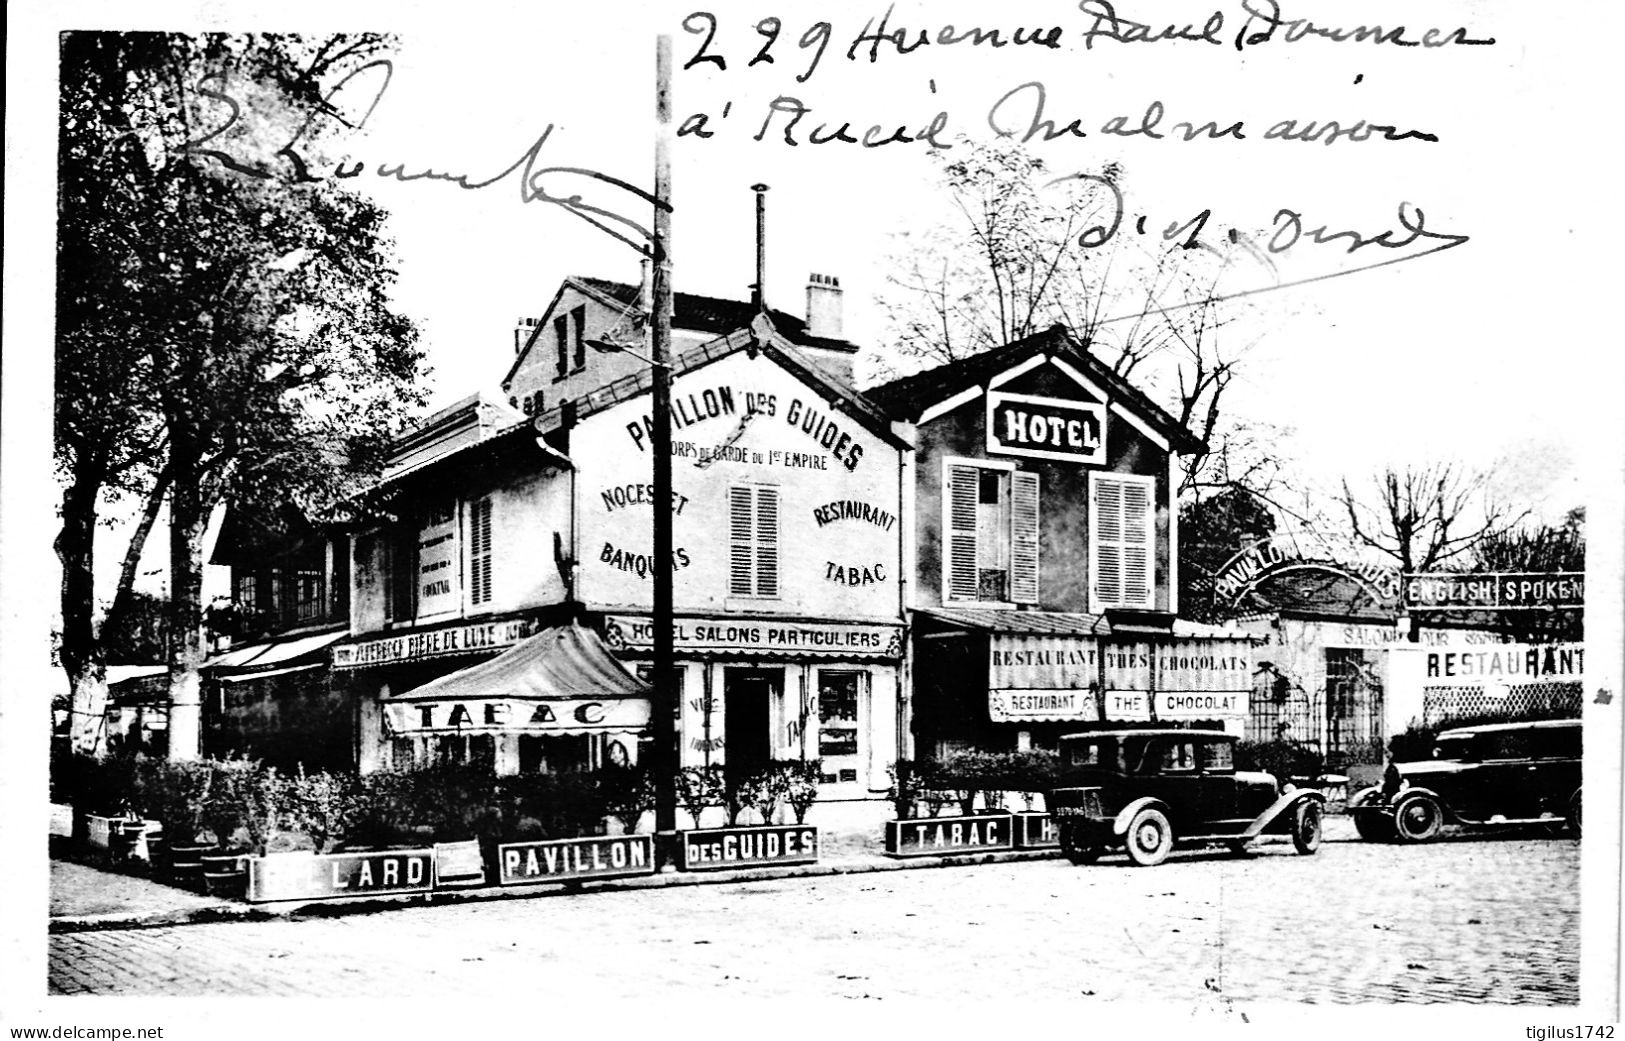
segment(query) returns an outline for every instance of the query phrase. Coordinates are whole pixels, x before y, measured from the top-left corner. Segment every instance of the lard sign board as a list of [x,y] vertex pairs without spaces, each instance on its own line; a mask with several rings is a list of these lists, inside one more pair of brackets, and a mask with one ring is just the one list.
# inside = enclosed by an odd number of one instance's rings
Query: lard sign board
[[1099,465],[1105,462],[1105,408],[1102,404],[989,390],[987,397],[987,449],[989,453],[1055,460],[1087,465]]
[[1009,814],[990,814],[981,816],[886,821],[885,847],[888,854],[899,857],[962,854],[1013,849],[1013,817]]
[[774,826],[685,831],[681,833],[679,868],[686,871],[716,870],[740,867],[803,864],[817,862],[819,846],[817,828],[801,825]]
[[499,883],[509,885],[628,877],[655,874],[652,835],[621,835],[503,844],[498,847]]
[[435,855],[432,849],[315,855],[296,854],[277,854],[249,859],[248,902],[288,901],[426,893],[433,889],[435,874]]

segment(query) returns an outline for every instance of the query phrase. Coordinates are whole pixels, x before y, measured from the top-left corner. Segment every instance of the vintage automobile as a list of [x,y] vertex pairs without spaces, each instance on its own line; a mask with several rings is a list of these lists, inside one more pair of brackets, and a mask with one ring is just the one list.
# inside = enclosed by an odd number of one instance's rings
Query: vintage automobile
[[1473,726],[1440,732],[1430,760],[1390,763],[1381,784],[1351,794],[1348,809],[1361,836],[1368,841],[1424,842],[1436,837],[1447,822],[1477,827],[1511,825],[1543,824],[1555,831],[1566,829],[1579,836],[1581,825],[1581,720],[1565,720]]
[[1060,743],[1062,768],[1081,785],[1052,790],[1048,804],[1065,855],[1075,864],[1091,863],[1107,851],[1123,848],[1134,865],[1151,866],[1163,862],[1175,846],[1223,844],[1240,853],[1262,834],[1289,834],[1299,853],[1314,854],[1321,841],[1324,794],[1306,787],[1282,792],[1272,775],[1234,769],[1234,736],[1220,731],[1162,728],[1088,731],[1064,736]]

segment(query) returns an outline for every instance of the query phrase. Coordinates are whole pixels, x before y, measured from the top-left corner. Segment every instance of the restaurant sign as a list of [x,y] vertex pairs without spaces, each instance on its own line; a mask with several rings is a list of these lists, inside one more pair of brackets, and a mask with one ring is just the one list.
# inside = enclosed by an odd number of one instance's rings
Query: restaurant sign
[[316,855],[293,853],[249,858],[248,902],[261,902],[428,893],[433,889],[435,874],[435,855],[433,850],[421,850]]
[[788,825],[687,831],[680,832],[679,867],[686,871],[730,869],[738,867],[804,864],[817,862],[819,846],[816,827]]
[[506,621],[453,626],[334,646],[332,665],[333,669],[352,669],[414,661],[444,656],[505,649],[540,631],[538,624],[532,619],[511,619]]
[[[673,645],[678,652],[770,652],[826,655],[836,657],[864,657],[899,658],[902,653],[902,630],[900,626],[733,619],[680,618],[673,622]],[[611,615],[605,621],[605,640],[611,648],[620,651],[651,651],[653,644],[653,624],[647,616]]]
[[642,698],[604,699],[583,698],[535,699],[494,697],[469,700],[413,701],[384,704],[385,718],[391,737],[438,733],[496,733],[575,734],[618,731],[637,732],[647,728],[651,713],[649,700]]
[[1405,574],[1403,585],[1406,609],[1448,611],[1578,608],[1584,606],[1584,574],[1579,572],[1511,573],[1481,573],[1471,574],[1435,572]]
[[501,844],[497,855],[500,885],[511,885],[627,877],[654,874],[656,869],[653,853],[653,840],[651,835],[622,835]]
[[1087,464],[1102,464],[1105,460],[1105,407],[1097,403],[994,391],[987,393],[987,449],[989,453],[1056,460]]
[[1020,689],[1005,688],[989,690],[989,719],[996,722],[1079,721],[1097,721],[1099,717],[1097,700],[1092,690]]

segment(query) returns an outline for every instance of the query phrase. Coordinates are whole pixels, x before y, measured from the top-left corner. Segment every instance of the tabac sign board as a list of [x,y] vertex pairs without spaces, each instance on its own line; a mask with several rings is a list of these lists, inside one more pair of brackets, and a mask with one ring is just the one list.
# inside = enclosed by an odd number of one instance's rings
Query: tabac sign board
[[600,732],[641,732],[648,727],[652,710],[647,698],[596,699],[583,697],[542,699],[500,696],[481,699],[384,702],[384,717],[391,737],[431,734],[580,734]]
[[1103,404],[995,391],[987,393],[987,449],[989,453],[1055,460],[1090,465],[1102,465],[1105,461],[1105,408]]
[[1405,574],[1403,585],[1405,607],[1412,610],[1458,611],[1579,608],[1584,606],[1584,574],[1579,572],[1509,573],[1483,573],[1471,574],[1434,572]]

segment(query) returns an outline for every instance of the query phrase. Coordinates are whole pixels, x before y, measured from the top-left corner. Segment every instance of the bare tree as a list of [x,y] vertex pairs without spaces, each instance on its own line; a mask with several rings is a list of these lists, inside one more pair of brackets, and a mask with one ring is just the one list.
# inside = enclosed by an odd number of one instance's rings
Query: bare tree
[[1390,466],[1372,479],[1370,494],[1357,495],[1345,477],[1336,501],[1345,516],[1355,543],[1391,558],[1405,574],[1438,568],[1488,540],[1499,537],[1520,524],[1528,514],[1493,500],[1488,494],[1489,472],[1465,469],[1454,463],[1437,463],[1396,470]]

